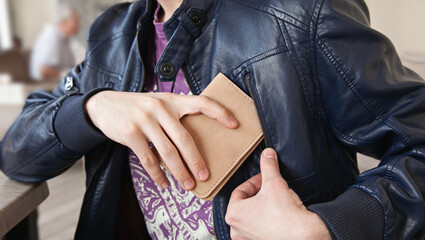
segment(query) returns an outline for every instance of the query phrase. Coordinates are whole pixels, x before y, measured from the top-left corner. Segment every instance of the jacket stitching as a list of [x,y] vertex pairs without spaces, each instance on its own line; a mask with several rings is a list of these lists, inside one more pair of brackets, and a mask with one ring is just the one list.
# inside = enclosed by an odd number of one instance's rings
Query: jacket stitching
[[[268,138],[266,139],[266,134],[264,137],[265,139],[269,141],[270,147],[276,146],[275,145],[272,138],[270,137],[271,135],[270,133],[272,132],[269,125],[266,125],[265,128],[265,130],[267,134]],[[264,104],[262,100],[259,96],[257,89],[255,86],[252,86],[254,93],[253,93],[254,95],[257,94],[258,97],[257,98],[259,100],[260,106],[257,106],[262,109],[258,109],[263,113],[265,113],[265,111]],[[261,118],[259,114],[259,119],[261,122]],[[255,99],[254,100],[253,98],[254,103],[255,105]],[[254,79],[255,82],[255,77],[253,77]],[[256,97],[254,96],[253,95],[254,99]],[[250,72],[250,70],[247,71]]]
[[291,43],[293,43],[293,42],[289,33],[285,25],[286,24],[280,24],[280,21],[279,23],[279,28],[284,39],[285,39],[285,43],[288,49],[291,60],[298,77],[300,84],[301,84],[304,95],[304,99],[311,117],[313,118],[314,114],[314,98],[311,92],[311,87],[309,83],[308,83],[299,61],[295,48]]
[[[313,193],[309,195],[304,197],[299,197],[301,198],[303,202],[308,201],[312,199],[313,199],[321,194],[325,191],[327,191],[329,187],[332,183],[336,181],[337,177],[333,177],[329,179],[325,184],[321,185],[321,189],[320,189]],[[289,182],[288,183],[289,185]]]
[[[9,170],[10,171],[5,172],[6,175],[14,174],[17,170],[22,169],[26,167],[36,160],[38,159],[38,157],[44,154],[55,147],[55,146],[60,144],[60,141],[56,138],[53,141],[48,144],[35,155],[34,156],[32,159],[22,164],[17,165]],[[56,134],[54,135],[56,136]]]
[[[251,84],[254,96],[252,96],[259,116],[260,121],[265,118],[261,116],[265,115],[263,114],[265,111],[264,105],[260,97],[257,97],[259,103],[255,101],[256,96],[254,95],[258,95],[257,88]],[[272,133],[269,125],[263,125],[264,134],[264,138],[268,140],[271,148],[272,147],[274,146],[273,140],[265,136],[272,136],[268,133]],[[245,66],[245,68],[235,76],[235,78],[242,74],[243,76],[239,77],[242,79],[245,74],[252,74],[252,69],[250,69],[252,63],[249,65]],[[252,76],[254,80],[255,82],[255,77],[253,76]],[[246,82],[243,79],[242,82]],[[274,55],[269,55],[272,56],[277,54],[272,54]]]
[[411,151],[417,154],[422,155],[422,156],[425,155],[425,152],[423,152],[417,149],[414,149]]
[[324,108],[322,104],[321,91],[320,83],[318,79],[317,66],[317,60],[316,62],[317,54],[314,39],[316,39],[318,25],[318,20],[323,3],[323,0],[319,4],[319,0],[315,1],[315,7],[310,23],[310,28],[311,30],[309,35],[310,37],[310,60],[312,64],[311,70],[312,72],[313,95],[317,103],[316,105],[317,109],[317,113],[320,118],[328,119],[325,112]]
[[104,45],[104,43],[113,41],[123,37],[130,36],[134,37],[136,34],[136,32],[121,32],[114,34],[105,38],[106,39],[90,39],[90,36],[94,34],[93,33],[89,34],[89,38],[88,36],[87,41],[89,43],[97,43],[97,45],[93,47],[90,47],[91,50],[88,51],[86,55],[86,58],[88,58],[95,53],[98,48]]
[[370,141],[366,141],[358,139],[357,139],[351,136],[344,133],[340,130],[333,124],[330,125],[330,126],[334,131],[334,132],[346,141],[346,143],[351,144],[369,144],[374,143]]
[[405,145],[408,144],[412,143],[411,142],[408,136],[399,126],[396,122],[394,122],[392,117],[390,117],[385,120],[385,123],[389,126],[401,137],[402,141]]
[[[144,83],[142,82],[144,78],[143,75],[144,74],[142,70],[143,67],[139,67],[135,69],[137,69],[137,73],[134,75],[137,76],[137,80],[136,78],[135,81],[132,81],[129,92],[130,91],[135,92],[139,89],[139,85],[141,90],[142,88]],[[138,54],[137,53],[138,63],[136,64],[142,64],[140,55]],[[121,89],[124,87],[120,86]],[[122,80],[122,77],[121,78]]]
[[201,79],[197,76],[196,75],[196,71],[193,70],[193,66],[190,64],[188,60],[186,60],[186,65],[184,62],[183,67],[184,69],[184,66],[187,70],[187,75],[189,76],[184,76],[188,79],[186,80],[189,81],[194,84],[193,85],[195,89],[191,89],[192,93],[196,95],[196,94],[200,94],[201,90],[201,88],[199,85],[199,80],[197,79]]
[[[276,17],[304,31],[307,31],[308,27],[306,24],[289,14],[273,7],[272,6],[256,3],[238,0],[232,0],[238,2],[240,2],[239,3],[248,7],[253,8],[268,14]],[[276,14],[277,11],[280,15],[286,16],[286,18],[284,17],[278,17]]]
[[288,52],[288,48],[286,46],[284,47],[279,47],[266,52],[260,54],[249,59],[238,66],[235,69],[232,73],[232,76],[236,76],[243,72],[245,68],[255,63],[263,60],[276,55],[286,52]]
[[[314,4],[315,8],[314,6],[313,12],[311,16],[309,25],[309,29],[314,31],[316,26],[316,23],[314,22],[315,18],[317,20],[320,11],[323,3],[323,0],[316,0]],[[320,5],[319,2],[319,1],[321,1]]]
[[359,92],[352,79],[353,78],[348,69],[340,62],[338,58],[334,57],[334,55],[330,49],[322,39],[318,38],[318,44],[320,48],[325,55],[341,77],[347,85],[355,97],[362,105],[366,110],[374,119],[380,123],[384,123],[396,132],[400,137],[403,144],[407,145],[403,134],[401,135],[397,128],[394,127],[393,124],[389,124],[385,121],[383,121],[382,117],[376,109],[377,108],[370,104],[370,100],[365,99]]
[[108,70],[108,68],[103,67],[99,65],[95,64],[90,61],[87,61],[86,63],[86,67],[92,70],[105,75],[116,78],[120,81],[121,81],[122,77],[123,76],[119,74]]
[[[321,0],[321,1],[317,6],[315,12],[317,12],[317,16],[314,30],[312,36],[311,40],[315,58],[317,58],[316,41],[315,42],[316,37],[320,48],[325,55],[350,88],[356,98],[358,98],[356,89],[352,89],[352,84],[346,79],[345,70],[343,75],[342,73],[344,69],[340,69],[341,65],[333,55],[329,47],[319,38],[317,33],[319,17],[320,17],[320,13],[323,7],[325,0]],[[316,59],[315,61],[314,70],[313,70],[318,92],[316,93],[320,104],[319,108],[322,114],[329,120],[329,118],[323,106],[323,101],[320,96],[321,96],[321,87],[319,78],[317,70],[318,68]],[[330,126],[340,137],[344,139],[349,143],[355,144],[360,143],[368,144],[369,142],[362,140],[354,138],[354,137],[344,133],[336,127],[336,125],[331,123]],[[367,108],[362,104],[366,109],[367,111],[371,111]],[[360,103],[362,101],[359,99]]]

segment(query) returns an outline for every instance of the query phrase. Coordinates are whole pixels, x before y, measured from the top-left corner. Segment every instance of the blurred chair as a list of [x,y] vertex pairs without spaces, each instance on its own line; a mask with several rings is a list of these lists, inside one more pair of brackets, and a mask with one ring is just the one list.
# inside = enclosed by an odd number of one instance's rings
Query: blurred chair
[[9,74],[14,82],[19,82],[28,83],[32,81],[32,80],[29,74],[29,65],[30,51],[28,50],[25,51],[12,49],[13,50],[0,51],[0,73]]

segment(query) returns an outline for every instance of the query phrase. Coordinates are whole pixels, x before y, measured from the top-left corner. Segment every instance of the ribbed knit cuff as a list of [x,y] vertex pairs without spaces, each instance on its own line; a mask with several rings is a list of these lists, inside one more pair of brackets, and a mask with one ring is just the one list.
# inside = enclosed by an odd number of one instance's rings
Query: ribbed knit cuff
[[99,92],[111,89],[105,88],[99,88],[91,91],[83,95],[74,95],[69,97],[63,102],[61,107],[58,112],[54,121],[54,129],[59,140],[66,148],[74,152],[83,154],[86,153],[94,147],[107,140],[107,137],[98,129],[91,122],[85,110],[85,103],[90,97]]
[[333,201],[327,203],[315,204],[308,207],[310,211],[314,212],[320,216],[327,226],[334,238],[339,239],[382,239],[384,235],[384,212],[379,202],[374,198],[368,194],[358,189],[350,189]]

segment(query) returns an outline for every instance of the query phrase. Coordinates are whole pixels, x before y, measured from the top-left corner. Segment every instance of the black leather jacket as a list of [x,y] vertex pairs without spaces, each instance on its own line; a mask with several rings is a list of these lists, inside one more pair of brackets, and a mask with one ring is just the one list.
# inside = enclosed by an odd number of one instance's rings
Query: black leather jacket
[[[177,69],[182,67],[193,94],[199,94],[218,73],[222,72],[255,100],[266,139],[237,172],[214,200],[214,226],[219,239],[229,238],[229,229],[224,220],[228,199],[233,189],[247,179],[259,172],[260,151],[267,146],[277,150],[282,175],[307,206],[322,217],[333,235],[339,239],[398,239],[425,238],[425,84],[419,76],[402,66],[393,46],[386,37],[370,28],[368,10],[362,0],[186,0],[165,25],[165,30],[169,43],[157,66],[170,62]],[[135,92],[140,91],[145,78],[153,74],[146,60],[148,46],[152,47],[151,38],[154,2],[147,0],[129,4],[120,4],[106,11],[92,26],[88,36],[88,48],[85,61],[70,72],[53,92],[37,91],[28,97],[24,110],[3,139],[1,150],[0,167],[10,178],[26,182],[44,181],[60,174],[82,156],[86,157],[87,189],[76,235],[77,239],[113,239],[123,168],[128,168],[127,149],[110,141],[89,122],[84,110],[84,103],[88,97],[104,88]],[[381,160],[379,166],[360,175],[357,167],[356,151]],[[156,73],[161,80],[171,81],[175,74],[169,72],[165,74],[157,69]]]

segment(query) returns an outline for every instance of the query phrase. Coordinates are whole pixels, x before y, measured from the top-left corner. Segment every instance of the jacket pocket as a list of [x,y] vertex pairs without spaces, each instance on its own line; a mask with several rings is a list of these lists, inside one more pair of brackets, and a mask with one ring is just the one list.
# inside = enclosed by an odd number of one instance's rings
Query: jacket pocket
[[120,89],[122,84],[122,76],[114,72],[108,70],[99,65],[88,61],[85,66],[86,67],[82,77],[84,79],[83,84],[84,82],[84,86],[83,93],[92,89],[103,87],[115,89]]

